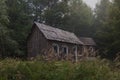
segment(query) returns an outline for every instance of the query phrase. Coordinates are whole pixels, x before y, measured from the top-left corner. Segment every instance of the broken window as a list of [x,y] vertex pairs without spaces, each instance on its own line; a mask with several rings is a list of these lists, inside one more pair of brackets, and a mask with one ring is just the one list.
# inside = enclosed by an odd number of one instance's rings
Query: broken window
[[78,53],[77,52],[77,46],[74,46],[73,49],[74,54]]
[[59,53],[59,45],[57,44],[53,44],[53,47],[54,53]]
[[63,46],[62,48],[62,52],[66,54],[68,54],[68,47],[67,46]]

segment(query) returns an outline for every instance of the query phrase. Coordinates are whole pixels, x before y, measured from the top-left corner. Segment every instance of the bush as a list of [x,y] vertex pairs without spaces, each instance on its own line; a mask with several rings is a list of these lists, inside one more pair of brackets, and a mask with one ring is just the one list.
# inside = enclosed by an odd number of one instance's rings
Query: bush
[[[111,68],[110,65],[112,65],[108,62],[99,60],[93,61],[83,61],[79,63],[73,63],[65,61],[64,62],[56,61],[52,62],[38,61],[25,61],[9,59],[5,59],[0,61],[0,80],[119,80],[120,78],[120,70],[113,66]],[[114,70],[113,68],[114,67]]]

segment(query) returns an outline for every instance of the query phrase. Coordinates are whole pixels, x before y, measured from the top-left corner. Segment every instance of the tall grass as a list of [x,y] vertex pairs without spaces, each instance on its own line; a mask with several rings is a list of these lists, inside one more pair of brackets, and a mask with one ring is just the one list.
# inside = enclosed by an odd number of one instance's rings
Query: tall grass
[[60,62],[62,61],[54,61],[50,62],[42,61],[35,60],[37,61],[24,61],[12,59],[5,59],[0,61],[0,80],[120,80],[120,73],[119,69],[112,65],[110,64],[113,64],[109,62],[104,60],[85,61],[82,61],[78,63],[73,63],[66,61]]

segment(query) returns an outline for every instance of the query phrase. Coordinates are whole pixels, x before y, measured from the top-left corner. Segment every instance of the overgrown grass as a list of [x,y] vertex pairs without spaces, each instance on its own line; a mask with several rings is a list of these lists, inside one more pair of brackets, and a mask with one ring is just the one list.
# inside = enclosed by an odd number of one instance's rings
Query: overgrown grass
[[77,63],[72,63],[67,61],[63,62],[57,61],[48,62],[42,61],[23,61],[11,59],[0,60],[0,80],[120,80],[120,73],[119,69],[114,66],[112,66],[110,62],[103,60],[88,61],[84,61]]

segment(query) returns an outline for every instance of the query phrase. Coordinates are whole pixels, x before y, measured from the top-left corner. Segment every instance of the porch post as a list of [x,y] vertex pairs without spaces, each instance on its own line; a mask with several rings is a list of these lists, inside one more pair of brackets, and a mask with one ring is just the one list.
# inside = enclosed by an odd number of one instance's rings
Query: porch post
[[75,52],[75,62],[79,61],[78,60],[78,55],[77,51],[77,47],[76,45]]

